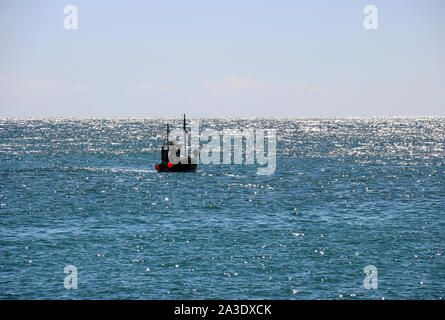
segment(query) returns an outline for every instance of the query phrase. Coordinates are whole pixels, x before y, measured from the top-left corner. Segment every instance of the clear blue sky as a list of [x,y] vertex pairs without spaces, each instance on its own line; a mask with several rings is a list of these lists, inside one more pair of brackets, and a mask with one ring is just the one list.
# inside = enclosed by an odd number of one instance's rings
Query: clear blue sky
[[[257,0],[121,1],[1,0],[0,8],[0,117],[133,117],[178,116],[185,111],[192,116],[314,116],[409,115],[445,115],[445,2],[441,0],[411,1],[404,0],[378,1],[287,1]],[[365,30],[362,25],[364,17],[363,8],[371,3],[378,8],[379,19],[378,30]],[[65,30],[63,8],[70,3],[78,7],[79,30]]]

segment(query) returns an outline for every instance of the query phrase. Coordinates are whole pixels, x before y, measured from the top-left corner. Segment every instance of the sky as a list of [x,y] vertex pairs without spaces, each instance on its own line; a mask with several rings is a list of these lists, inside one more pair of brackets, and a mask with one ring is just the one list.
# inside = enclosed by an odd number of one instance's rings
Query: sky
[[[445,4],[443,0],[339,1],[253,0],[126,1],[82,0],[0,0],[0,117],[90,117],[97,118],[120,117],[179,117],[183,112],[192,117],[300,117],[445,115]],[[362,26],[366,15],[363,11],[368,4],[378,8],[378,29],[367,30]],[[65,5],[75,5],[78,12],[78,29],[64,29]]]

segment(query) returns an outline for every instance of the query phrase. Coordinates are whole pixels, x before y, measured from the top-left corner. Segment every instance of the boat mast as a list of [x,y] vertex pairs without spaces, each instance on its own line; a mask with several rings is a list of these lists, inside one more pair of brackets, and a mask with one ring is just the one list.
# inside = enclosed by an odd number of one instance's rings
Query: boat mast
[[[184,112],[183,128],[184,132],[184,148],[185,156],[184,154],[185,159],[188,159],[187,144],[187,138],[186,121],[186,117]],[[188,163],[188,160],[187,161]]]
[[169,128],[169,124],[167,124],[167,138],[166,136],[167,140],[166,142],[168,143],[169,141],[169,132],[170,132]]

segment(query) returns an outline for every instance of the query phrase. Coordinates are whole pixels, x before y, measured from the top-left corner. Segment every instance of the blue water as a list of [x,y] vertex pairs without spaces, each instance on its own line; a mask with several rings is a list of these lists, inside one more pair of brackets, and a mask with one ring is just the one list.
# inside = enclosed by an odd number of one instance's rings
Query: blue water
[[[160,159],[159,147],[163,140],[165,120],[18,120],[0,119],[0,299],[350,299],[443,299],[445,289],[444,232],[445,191],[444,184],[445,118],[359,118],[355,119],[301,119],[201,120],[201,128],[277,128],[277,168],[275,174],[268,176],[257,175],[257,165],[200,165],[197,173],[156,173],[152,165]],[[72,264],[78,268],[78,289],[64,289],[64,267]],[[368,289],[363,286],[366,265],[374,265],[378,271],[378,289]],[[179,127],[179,121],[168,121]]]

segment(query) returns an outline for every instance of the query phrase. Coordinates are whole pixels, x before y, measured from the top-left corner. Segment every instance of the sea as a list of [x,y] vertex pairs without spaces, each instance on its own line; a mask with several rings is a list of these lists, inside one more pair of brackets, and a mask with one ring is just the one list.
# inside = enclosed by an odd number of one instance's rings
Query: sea
[[196,119],[201,129],[213,129],[219,132],[225,129],[276,129],[276,170],[270,175],[258,175],[259,164],[199,164],[197,172],[157,173],[153,165],[160,160],[160,148],[165,138],[165,125],[181,128],[181,119],[0,119],[0,299],[341,299],[443,299],[445,289],[445,260],[443,255],[445,240],[445,117],[360,117],[354,118],[294,118],[284,119],[252,118]]

